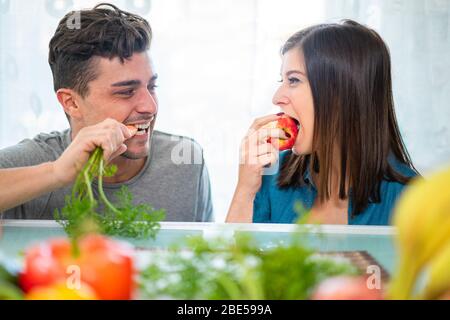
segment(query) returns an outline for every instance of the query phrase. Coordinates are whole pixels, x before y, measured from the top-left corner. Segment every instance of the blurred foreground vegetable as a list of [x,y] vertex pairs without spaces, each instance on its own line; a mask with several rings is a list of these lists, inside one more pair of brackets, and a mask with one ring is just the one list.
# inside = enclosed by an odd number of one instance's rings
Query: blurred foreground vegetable
[[351,264],[345,261],[339,262],[326,258],[315,256],[313,251],[304,246],[299,239],[293,239],[291,243],[262,250],[248,237],[239,233],[235,238],[235,242],[219,239],[206,240],[201,237],[192,238],[189,243],[188,250],[174,249],[169,252],[152,253],[150,257],[150,263],[141,274],[139,282],[143,296],[147,298],[204,299],[308,299],[315,286],[328,277],[345,274],[354,275],[358,272]]
[[23,294],[19,287],[18,280],[18,276],[19,270],[17,266],[13,263],[7,262],[5,258],[0,255],[0,300],[19,300],[23,298]]
[[97,296],[93,290],[86,283],[82,283],[79,289],[75,288],[69,288],[66,283],[57,283],[46,286],[36,287],[26,294],[26,299],[29,300],[96,300]]
[[[389,297],[393,299],[405,299],[418,298],[435,299],[450,289],[450,167],[448,169],[434,174],[427,179],[418,179],[413,182],[399,201],[394,218],[394,223],[398,230],[397,243],[400,255],[400,260],[390,286]],[[426,283],[424,292],[418,285],[418,278],[423,274],[425,275]]]
[[328,278],[318,285],[311,297],[312,300],[382,300],[383,298],[382,290],[374,288],[371,289],[367,284],[367,279],[362,276],[358,277],[340,276]]
[[89,298],[108,299],[129,299],[133,297],[135,272],[133,260],[133,249],[126,244],[98,235],[89,235],[79,240],[79,255],[73,256],[71,242],[66,239],[56,239],[40,243],[30,248],[26,251],[24,268],[20,276],[20,284],[23,290],[29,294],[28,298],[75,299]]

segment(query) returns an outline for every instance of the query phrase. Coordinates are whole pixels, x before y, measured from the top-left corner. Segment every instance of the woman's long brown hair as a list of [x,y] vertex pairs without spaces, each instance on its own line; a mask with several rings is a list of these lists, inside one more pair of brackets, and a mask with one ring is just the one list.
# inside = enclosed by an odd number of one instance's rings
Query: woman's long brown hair
[[391,67],[389,52],[384,42],[376,32],[353,21],[347,20],[340,24],[327,24],[310,27],[291,36],[282,48],[282,55],[291,50],[300,50],[303,55],[314,102],[314,126],[312,154],[299,156],[292,153],[288,155],[282,165],[278,183],[281,188],[295,187],[303,185],[303,176],[308,166],[317,178],[316,183],[320,203],[330,199],[332,162],[337,148],[340,158],[338,164],[340,168],[339,187],[339,199],[345,199],[349,197],[346,185],[350,186],[353,209],[352,216],[362,212],[370,202],[380,202],[380,183],[384,179],[405,184],[411,179],[397,172],[388,161],[389,156],[395,157],[399,162],[407,165],[416,172],[401,137],[396,118],[392,92]]

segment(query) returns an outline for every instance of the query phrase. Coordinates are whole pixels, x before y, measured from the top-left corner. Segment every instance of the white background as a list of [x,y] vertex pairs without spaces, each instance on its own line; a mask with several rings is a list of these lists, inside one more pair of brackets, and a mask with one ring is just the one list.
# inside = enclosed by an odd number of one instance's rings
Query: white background
[[[352,18],[377,30],[389,45],[392,56],[396,111],[404,139],[416,166],[425,175],[437,167],[450,162],[450,45],[449,0],[319,0],[315,1],[293,0],[131,0],[111,1],[121,8],[141,15],[148,19],[154,32],[151,54],[160,80],[157,92],[161,103],[156,129],[195,138],[203,146],[210,173],[217,221],[223,221],[232,195],[237,176],[238,150],[240,141],[254,117],[278,110],[270,103],[278,83],[280,63],[279,50],[284,41],[293,33],[311,24],[338,21],[344,18]],[[48,43],[60,19],[69,10],[93,7],[99,1],[65,0],[0,0],[0,148],[14,144],[27,137],[32,137],[38,133],[65,129],[68,125],[66,119],[54,96],[50,69],[47,63]]]

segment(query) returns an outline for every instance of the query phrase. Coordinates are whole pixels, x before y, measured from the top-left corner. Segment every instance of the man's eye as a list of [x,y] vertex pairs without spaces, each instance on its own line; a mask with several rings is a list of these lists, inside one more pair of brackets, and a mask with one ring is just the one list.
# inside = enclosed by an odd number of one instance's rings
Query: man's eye
[[131,89],[127,90],[118,92],[118,94],[131,97],[135,92],[135,89]]
[[147,87],[150,92],[152,92],[159,86],[155,85],[148,85],[148,87]]

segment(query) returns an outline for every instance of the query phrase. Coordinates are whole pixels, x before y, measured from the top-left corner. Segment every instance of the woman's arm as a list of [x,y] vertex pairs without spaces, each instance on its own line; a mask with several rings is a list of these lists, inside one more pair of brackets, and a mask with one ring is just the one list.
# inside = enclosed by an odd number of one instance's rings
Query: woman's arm
[[278,151],[272,144],[267,142],[268,137],[277,138],[287,138],[282,129],[268,129],[262,128],[267,124],[278,119],[281,116],[275,115],[269,115],[255,120],[241,144],[240,151],[239,177],[237,186],[226,218],[226,222],[249,223],[253,221],[253,202],[258,191],[261,187],[264,171],[264,167],[274,164],[278,159]]
[[237,187],[234,194],[226,219],[226,222],[243,223],[251,223],[253,218],[253,203],[255,195],[247,192]]

